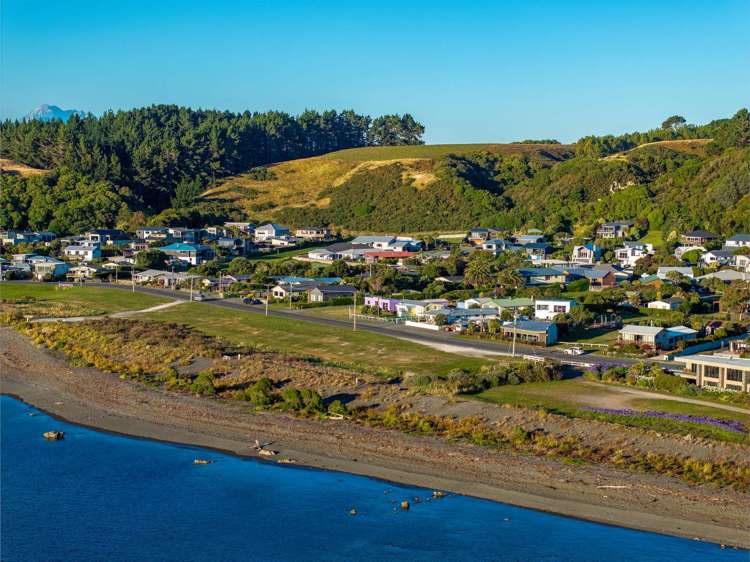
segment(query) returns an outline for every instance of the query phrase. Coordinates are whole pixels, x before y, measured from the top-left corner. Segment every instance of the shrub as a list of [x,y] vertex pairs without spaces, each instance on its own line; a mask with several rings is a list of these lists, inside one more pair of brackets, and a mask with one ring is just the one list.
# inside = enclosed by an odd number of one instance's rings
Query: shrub
[[189,386],[189,390],[194,393],[205,395],[211,395],[215,394],[213,375],[210,371],[204,371],[199,373]]
[[675,375],[671,375],[660,371],[653,379],[653,387],[656,389],[671,392],[678,392],[687,386],[687,381],[681,377]]
[[328,413],[332,415],[348,415],[348,409],[346,405],[340,400],[334,400],[329,404],[328,409]]
[[302,410],[304,406],[302,396],[299,390],[292,388],[288,388],[283,391],[281,396],[285,406],[293,410]]
[[325,412],[325,407],[321,397],[316,391],[309,389],[303,389],[301,392],[301,397],[304,403],[304,407],[303,411],[307,413]]

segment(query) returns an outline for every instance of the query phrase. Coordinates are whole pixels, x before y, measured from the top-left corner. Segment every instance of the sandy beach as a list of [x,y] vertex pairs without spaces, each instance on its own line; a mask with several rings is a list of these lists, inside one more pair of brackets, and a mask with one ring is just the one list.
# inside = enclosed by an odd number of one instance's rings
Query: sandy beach
[[344,421],[303,419],[279,413],[250,413],[246,405],[233,401],[203,398],[151,388],[91,369],[71,368],[62,357],[33,345],[29,339],[8,328],[0,328],[0,390],[65,420],[106,431],[221,450],[244,456],[257,456],[252,446],[257,439],[280,453],[269,462],[285,459],[303,465],[358,474],[435,489],[442,489],[592,521],[750,548],[750,497],[732,490],[692,485],[668,477],[624,471],[596,465],[572,466],[555,460],[500,451],[361,426]]

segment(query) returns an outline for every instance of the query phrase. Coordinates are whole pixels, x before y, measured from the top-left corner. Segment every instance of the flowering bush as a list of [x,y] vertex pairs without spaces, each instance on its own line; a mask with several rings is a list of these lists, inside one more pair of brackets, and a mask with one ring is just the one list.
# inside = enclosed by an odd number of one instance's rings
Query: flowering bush
[[697,416],[686,414],[678,414],[655,411],[641,411],[629,409],[609,409],[605,408],[583,407],[584,410],[598,413],[623,416],[642,416],[694,423],[707,424],[729,431],[737,433],[747,433],[749,429],[742,423],[735,420],[729,420],[704,416]]

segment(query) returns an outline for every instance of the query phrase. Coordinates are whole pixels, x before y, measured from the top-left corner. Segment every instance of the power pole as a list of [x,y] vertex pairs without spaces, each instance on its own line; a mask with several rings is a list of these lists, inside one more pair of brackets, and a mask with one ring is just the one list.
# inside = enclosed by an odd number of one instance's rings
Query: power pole
[[135,292],[135,287],[134,268],[134,264],[131,264],[131,276],[132,292]]
[[265,310],[265,316],[268,316],[269,305],[270,293],[270,284],[266,283],[266,289]]
[[292,283],[290,280],[289,285],[289,309],[292,310]]
[[517,332],[516,325],[517,315],[517,311],[518,310],[514,309],[513,326],[513,330],[512,351],[512,357],[515,357],[516,337]]
[[194,301],[193,300],[193,278],[191,275],[190,280],[190,302]]
[[357,316],[356,311],[357,293],[356,289],[353,298],[353,330],[356,331],[356,318]]

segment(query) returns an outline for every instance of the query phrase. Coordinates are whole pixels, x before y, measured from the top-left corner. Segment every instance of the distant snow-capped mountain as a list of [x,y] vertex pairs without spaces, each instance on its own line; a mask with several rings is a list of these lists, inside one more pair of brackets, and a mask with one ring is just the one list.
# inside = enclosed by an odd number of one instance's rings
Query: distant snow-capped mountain
[[45,121],[60,120],[65,122],[74,114],[80,117],[86,117],[86,112],[74,109],[64,110],[55,105],[43,104],[30,112],[23,118],[26,120],[36,120]]

